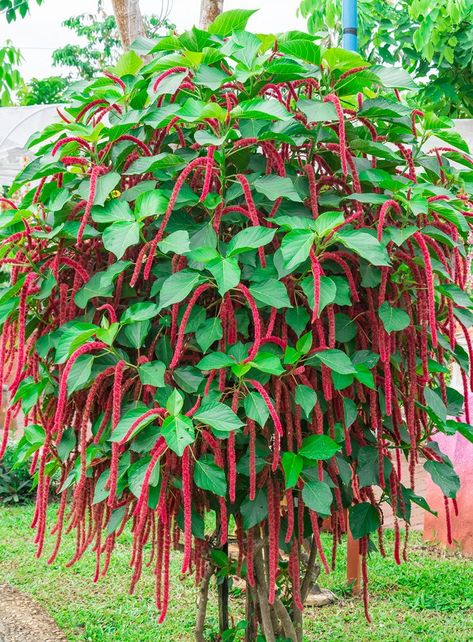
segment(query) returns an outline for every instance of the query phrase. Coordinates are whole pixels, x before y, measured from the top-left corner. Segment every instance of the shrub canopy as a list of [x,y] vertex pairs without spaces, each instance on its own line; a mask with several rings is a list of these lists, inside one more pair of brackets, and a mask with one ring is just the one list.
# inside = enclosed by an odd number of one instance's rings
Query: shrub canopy
[[[367,550],[382,547],[383,508],[394,512],[396,562],[400,562],[399,520],[409,521],[411,501],[429,508],[415,492],[414,480],[401,477],[401,461],[408,458],[411,472],[419,456],[446,496],[447,513],[460,481],[432,438],[436,432],[472,434],[470,425],[454,420],[462,414],[463,397],[446,383],[449,362],[458,361],[467,386],[471,356],[456,343],[455,333],[472,325],[472,301],[466,290],[470,206],[467,194],[473,165],[450,121],[407,108],[398,93],[408,81],[400,68],[368,67],[356,54],[336,49],[323,50],[308,34],[256,35],[244,30],[250,12],[236,11],[220,15],[207,32],[196,29],[138,45],[150,55],[145,65],[134,51],[124,55],[117,67],[94,81],[75,84],[61,120],[30,139],[37,156],[20,174],[10,192],[30,182],[35,183],[17,207],[11,203],[1,216],[2,262],[11,268],[11,283],[1,290],[2,366],[12,394],[10,420],[23,408],[27,425],[19,446],[19,458],[32,456],[39,489],[35,522],[39,555],[46,535],[46,503],[52,481],[60,496],[54,560],[66,523],[77,535],[76,560],[91,546],[97,555],[96,579],[106,571],[114,545],[128,522],[133,527],[132,586],[142,573],[145,544],[150,544],[157,580],[157,604],[163,619],[168,603],[170,545],[184,548],[182,572],[195,571],[197,583],[214,571],[245,576],[266,639],[272,639],[266,604],[277,607],[276,622],[290,639],[300,634],[301,603],[311,585],[301,577],[300,552],[305,542],[327,567],[318,532],[322,518],[330,518],[335,547],[346,526],[346,510],[366,568]],[[235,566],[219,549],[235,536],[239,548]],[[427,152],[432,133],[448,143]]]

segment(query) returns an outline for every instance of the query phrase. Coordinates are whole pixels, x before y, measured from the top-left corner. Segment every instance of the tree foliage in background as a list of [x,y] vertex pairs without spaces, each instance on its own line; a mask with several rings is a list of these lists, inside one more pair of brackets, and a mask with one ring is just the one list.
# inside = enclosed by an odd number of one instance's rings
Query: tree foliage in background
[[[72,17],[64,21],[63,25],[73,31],[76,35],[85,40],[87,44],[70,44],[54,51],[52,55],[54,66],[69,67],[74,78],[90,79],[105,67],[115,64],[122,51],[121,43],[115,16],[106,14],[100,6],[99,12],[95,14],[83,14]],[[155,36],[158,29],[162,28],[169,29],[170,25],[163,19],[152,15],[143,17],[146,32],[149,37]]]
[[59,76],[51,76],[41,79],[33,78],[24,85],[18,92],[18,101],[23,106],[27,106],[39,104],[53,104],[62,102],[64,99],[64,94],[69,84],[66,78]]
[[24,82],[20,73],[19,68],[22,58],[20,50],[14,47],[11,42],[7,41],[6,45],[0,48],[0,106],[5,107],[14,104],[16,92],[23,86]]
[[[0,12],[4,14],[8,23],[15,21],[18,17],[23,18],[29,13],[30,0],[0,0]],[[44,0],[36,0],[36,5],[41,5]]]
[[[1,364],[11,395],[0,453],[7,445],[9,424],[22,411],[27,419],[18,461],[32,457],[38,495],[34,521],[39,557],[48,541],[47,502],[52,485],[60,497],[50,562],[56,559],[63,535],[74,531],[77,542],[71,565],[90,547],[96,554],[95,580],[106,573],[124,529],[132,529],[131,589],[146,571],[156,575],[156,603],[164,620],[172,593],[169,571],[171,550],[182,551],[182,574],[193,573],[200,588],[195,638],[203,642],[210,581],[223,588],[231,575],[246,580],[246,640],[303,640],[303,603],[311,586],[316,561],[330,568],[319,537],[323,519],[331,520],[333,564],[347,517],[362,558],[365,609],[368,615],[367,553],[383,553],[383,511],[394,515],[394,560],[407,559],[399,523],[409,524],[412,503],[430,508],[416,492],[414,470],[419,458],[444,495],[447,524],[459,486],[458,476],[434,439],[436,433],[473,435],[468,406],[465,421],[459,421],[471,383],[473,302],[468,292],[473,161],[462,138],[450,130],[450,120],[407,106],[400,93],[413,85],[402,67],[368,65],[359,55],[336,48],[324,49],[308,33],[254,34],[244,30],[252,11],[236,10],[219,15],[207,32],[197,29],[156,39],[145,62],[131,50],[99,78],[75,84],[61,121],[32,136],[29,144],[37,156],[16,178],[9,195],[32,183],[18,203],[2,198],[6,210],[0,218],[0,260],[11,269],[11,282],[0,291]],[[465,385],[464,396],[447,385],[450,362],[459,363]],[[227,591],[219,589],[220,634],[229,626]],[[466,333],[468,351],[456,343],[457,328]],[[432,135],[447,143],[429,150]],[[409,462],[409,476],[403,473],[402,460]]]
[[[438,114],[454,117],[473,117],[473,3],[469,0],[358,0],[358,13],[359,17],[358,34],[360,54],[369,61],[402,65],[416,80],[421,87],[415,101],[430,109],[434,108]],[[313,33],[319,33],[334,45],[339,45],[341,41],[341,0],[303,0],[300,5],[300,13],[308,19],[309,30]]]

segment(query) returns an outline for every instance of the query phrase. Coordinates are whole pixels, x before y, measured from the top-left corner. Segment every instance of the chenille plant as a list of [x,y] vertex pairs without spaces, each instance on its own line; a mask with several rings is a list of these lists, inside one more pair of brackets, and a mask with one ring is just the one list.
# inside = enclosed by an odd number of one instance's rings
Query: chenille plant
[[[383,547],[383,510],[394,513],[395,562],[405,559],[411,502],[430,508],[415,491],[414,466],[420,459],[444,493],[448,521],[460,480],[432,437],[439,431],[472,437],[468,409],[463,423],[463,396],[447,385],[450,363],[457,361],[468,389],[472,348],[467,328],[473,324],[473,303],[468,293],[468,240],[472,210],[467,191],[473,180],[473,163],[461,138],[452,134],[450,121],[405,106],[397,69],[370,68],[355,54],[337,49],[322,50],[308,34],[256,35],[245,30],[251,10],[222,13],[210,27],[156,40],[145,63],[132,51],[100,78],[71,88],[71,102],[60,114],[62,119],[29,140],[36,157],[16,179],[1,217],[1,264],[11,272],[11,283],[0,292],[1,368],[11,394],[2,450],[8,441],[8,426],[22,409],[26,428],[18,448],[19,460],[32,457],[31,472],[37,477],[36,536],[39,557],[47,536],[46,509],[51,487],[60,497],[50,563],[56,558],[64,532],[77,534],[72,565],[90,548],[97,558],[94,582],[107,572],[116,543],[126,527],[133,533],[131,590],[146,566],[156,575],[156,603],[163,621],[169,604],[171,549],[182,551],[182,574],[194,573],[201,592],[194,636],[202,641],[211,578],[218,577],[222,629],[227,621],[226,577],[233,574],[246,580],[247,638],[303,640],[302,613],[318,561],[328,571],[348,522],[361,554],[367,616],[367,554]],[[323,551],[319,534],[323,519],[333,532],[332,560]],[[430,145],[429,137],[447,132],[455,147]],[[16,191],[29,180],[35,186],[15,205]],[[465,332],[469,351],[457,344],[457,332]],[[402,460],[408,461],[411,474],[402,478]],[[406,539],[401,543],[400,522],[406,523]]]

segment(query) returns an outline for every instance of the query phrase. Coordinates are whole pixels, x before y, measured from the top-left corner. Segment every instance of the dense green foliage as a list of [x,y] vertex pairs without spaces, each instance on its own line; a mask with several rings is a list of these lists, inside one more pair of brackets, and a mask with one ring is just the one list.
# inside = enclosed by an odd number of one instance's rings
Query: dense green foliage
[[33,482],[29,469],[28,462],[17,463],[16,448],[13,446],[9,446],[0,462],[0,504],[23,503],[31,500],[34,495]]
[[[372,63],[399,64],[413,75],[421,89],[415,99],[416,103],[439,114],[460,118],[473,117],[473,5],[469,0],[358,0],[359,22],[359,44],[361,54]],[[341,3],[337,0],[302,0],[299,11],[308,18],[309,30],[329,38],[334,46],[341,42]]]
[[[359,56],[336,48],[323,49],[307,34],[256,35],[244,30],[251,11],[235,10],[219,16],[210,28],[160,38],[151,43],[148,63],[129,51],[105,76],[76,85],[62,120],[30,138],[37,157],[20,173],[11,189],[11,198],[26,182],[35,184],[17,205],[8,202],[0,220],[2,262],[11,268],[11,284],[0,292],[3,364],[12,396],[9,420],[22,408],[27,418],[21,458],[33,455],[37,478],[36,541],[40,556],[47,529],[46,504],[52,479],[60,481],[54,562],[66,523],[78,536],[73,563],[92,545],[96,553],[96,579],[107,570],[112,551],[129,521],[133,525],[132,588],[142,575],[145,545],[151,544],[157,584],[157,602],[162,622],[168,608],[170,547],[183,547],[182,573],[193,571],[202,587],[195,635],[202,641],[208,580],[238,574],[247,580],[247,635],[262,631],[269,642],[282,635],[294,641],[302,639],[302,602],[310,589],[316,556],[328,568],[319,533],[322,518],[331,519],[335,555],[348,510],[351,532],[360,543],[367,610],[366,561],[368,550],[383,549],[382,510],[393,511],[395,530],[394,558],[401,563],[399,520],[409,521],[412,502],[429,507],[415,492],[414,480],[401,477],[401,459],[408,458],[412,472],[419,455],[426,457],[425,468],[444,492],[448,518],[460,481],[433,438],[438,431],[472,436],[471,425],[450,418],[463,415],[463,397],[445,383],[449,363],[455,359],[462,369],[467,391],[471,356],[456,343],[455,330],[473,325],[473,302],[467,291],[471,205],[468,196],[473,167],[464,141],[452,131],[449,119],[411,109],[399,93],[412,82],[402,68],[367,65]],[[238,559],[225,552],[234,525]],[[428,151],[432,134],[452,145]],[[311,550],[307,569],[300,558],[304,546]],[[214,525],[211,535],[203,529],[211,514]]]

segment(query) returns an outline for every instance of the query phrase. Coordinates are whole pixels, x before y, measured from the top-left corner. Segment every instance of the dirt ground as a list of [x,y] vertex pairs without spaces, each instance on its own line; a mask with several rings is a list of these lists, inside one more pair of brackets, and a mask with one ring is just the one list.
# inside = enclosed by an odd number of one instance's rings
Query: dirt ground
[[0,585],[0,642],[67,642],[66,638],[54,622],[36,602],[15,589],[7,585]]

